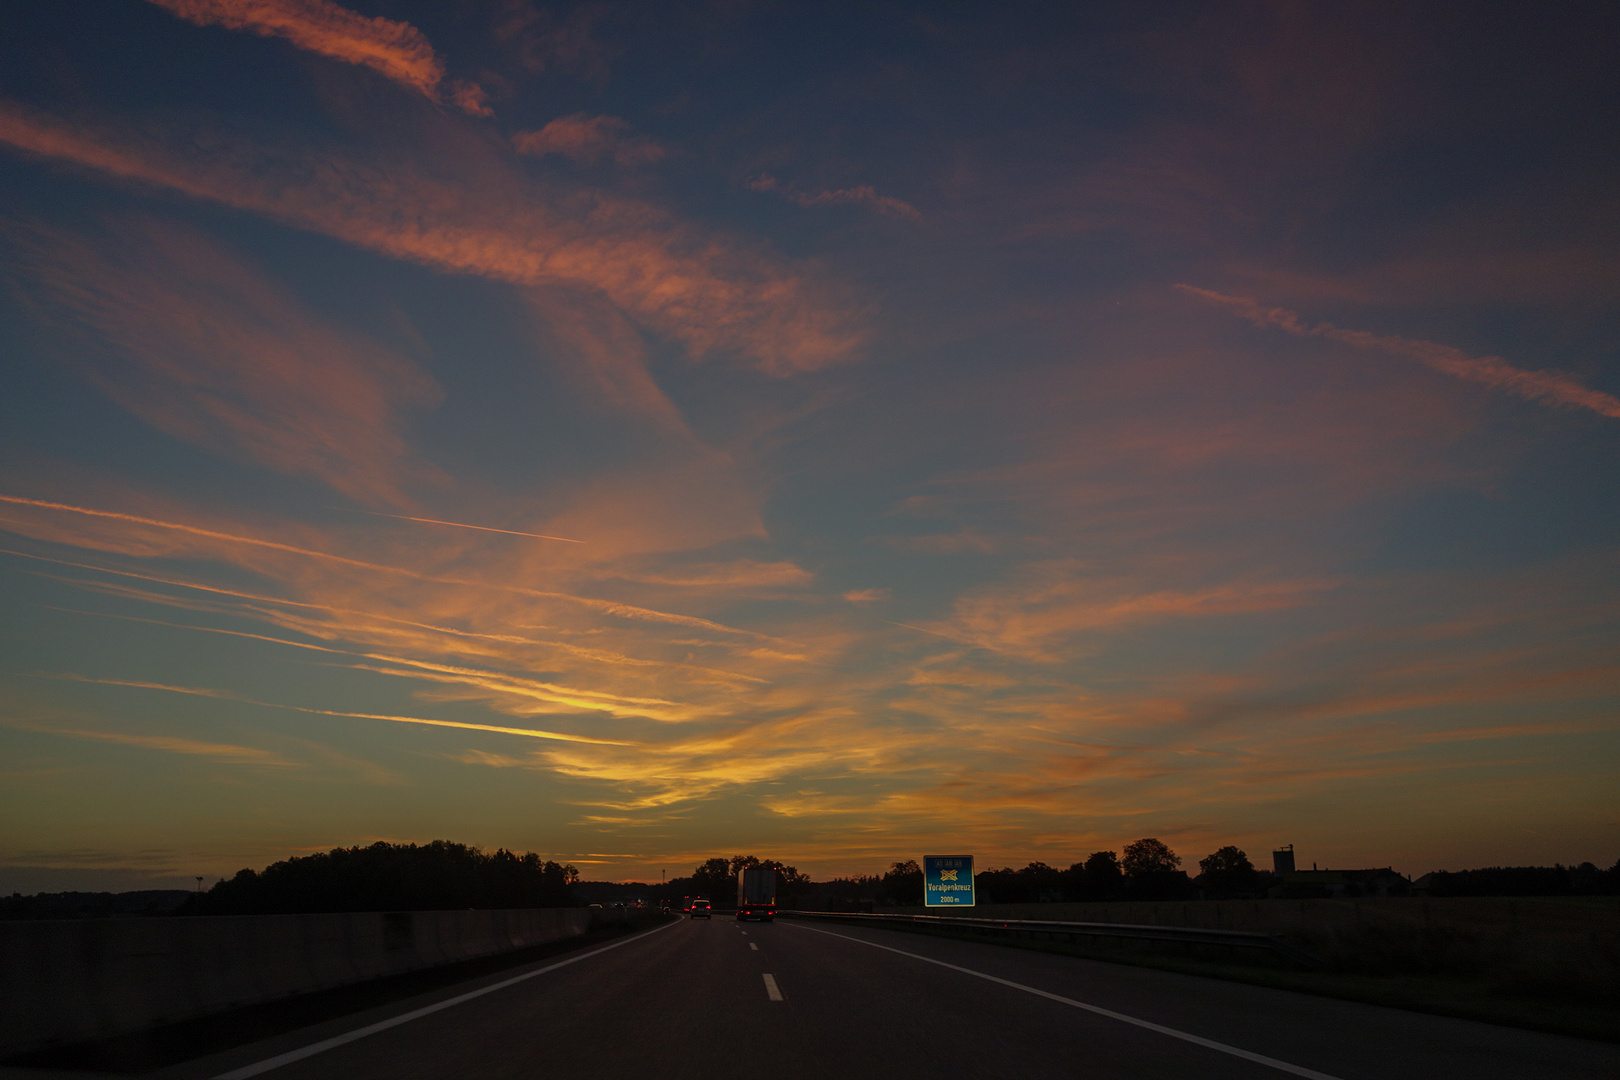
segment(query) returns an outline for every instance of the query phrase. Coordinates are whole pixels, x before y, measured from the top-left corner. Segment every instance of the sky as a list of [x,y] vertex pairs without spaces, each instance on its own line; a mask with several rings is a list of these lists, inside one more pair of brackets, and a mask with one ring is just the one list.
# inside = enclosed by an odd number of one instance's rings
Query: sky
[[1186,861],[1236,843],[1260,865],[1291,842],[1305,864],[1426,870],[1620,858],[1620,9],[1611,4],[1024,4],[538,3],[533,0],[81,0],[5,5],[0,65],[0,892],[184,884],[332,846],[441,838],[572,861],[586,878],[659,880],[716,854],[774,856],[817,876],[873,872],[925,853],[973,854],[982,866],[1069,863],[1153,835]]

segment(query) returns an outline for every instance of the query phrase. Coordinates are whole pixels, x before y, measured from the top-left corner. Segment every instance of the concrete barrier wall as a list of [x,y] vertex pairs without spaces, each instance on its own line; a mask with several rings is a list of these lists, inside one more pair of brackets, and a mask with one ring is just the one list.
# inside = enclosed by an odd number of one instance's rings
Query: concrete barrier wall
[[431,967],[580,935],[589,930],[591,910],[575,908],[0,922],[0,1055],[9,1055],[49,1045],[112,1036],[232,1008]]

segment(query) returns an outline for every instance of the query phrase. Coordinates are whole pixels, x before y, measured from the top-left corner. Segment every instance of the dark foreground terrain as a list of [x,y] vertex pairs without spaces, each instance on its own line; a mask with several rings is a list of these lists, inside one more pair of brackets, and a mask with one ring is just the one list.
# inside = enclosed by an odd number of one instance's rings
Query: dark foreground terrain
[[[464,982],[162,1069],[164,1078],[292,1078],[701,1077],[756,1075],[849,1080],[958,1075],[1028,1078],[1220,1078],[1295,1076],[1343,1080],[1601,1078],[1620,1076],[1620,1046],[1083,959],[863,927],[791,921],[745,925],[721,918],[675,923]],[[6,1077],[41,1074],[0,1071]]]

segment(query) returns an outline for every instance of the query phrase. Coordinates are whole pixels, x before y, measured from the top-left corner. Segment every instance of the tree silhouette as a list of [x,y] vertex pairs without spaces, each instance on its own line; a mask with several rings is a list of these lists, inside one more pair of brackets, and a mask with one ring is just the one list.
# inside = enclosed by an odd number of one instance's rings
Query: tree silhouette
[[888,903],[903,906],[918,905],[923,902],[923,873],[918,863],[914,860],[906,860],[893,862],[889,871],[883,875],[882,888],[883,896]]
[[1119,895],[1123,881],[1123,875],[1118,855],[1112,851],[1098,851],[1089,855],[1084,864],[1080,883],[1082,895],[1089,899],[1107,899]]
[[1042,862],[1031,862],[1019,871],[1008,868],[992,868],[975,875],[975,887],[980,899],[987,903],[1019,903],[1040,902],[1060,899],[1064,890],[1065,874]]
[[1201,871],[1199,882],[1209,896],[1222,896],[1237,893],[1255,893],[1260,886],[1258,873],[1245,853],[1234,845],[1227,845],[1201,860],[1199,864]]
[[733,873],[731,860],[716,857],[708,859],[694,870],[691,880],[691,894],[709,899],[713,904],[728,905],[735,899],[735,877]]
[[1181,860],[1167,845],[1155,838],[1144,838],[1125,846],[1121,869],[1127,877],[1140,880],[1152,874],[1174,871],[1180,866]]
[[811,884],[809,877],[791,866],[776,860],[759,860],[758,867],[775,871],[777,900],[779,906],[791,906],[806,894]]
[[501,848],[492,854],[473,847],[441,840],[424,845],[376,843],[366,847],[342,848],[278,862],[258,872],[246,868],[186,905],[186,914],[257,914],[573,906],[576,901],[571,887],[578,881],[578,869],[529,854],[519,855]]
[[1205,874],[1238,874],[1252,872],[1254,868],[1246,853],[1234,845],[1227,845],[1199,861],[1200,870]]

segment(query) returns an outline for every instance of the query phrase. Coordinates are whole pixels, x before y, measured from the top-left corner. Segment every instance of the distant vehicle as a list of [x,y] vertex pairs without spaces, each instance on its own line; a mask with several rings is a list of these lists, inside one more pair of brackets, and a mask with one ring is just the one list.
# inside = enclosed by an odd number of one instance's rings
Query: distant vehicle
[[699,899],[692,902],[690,909],[690,917],[695,919],[700,917],[707,919],[711,918],[711,901]]
[[776,912],[776,872],[772,869],[746,868],[739,871],[737,883],[737,921],[753,919],[770,922]]

